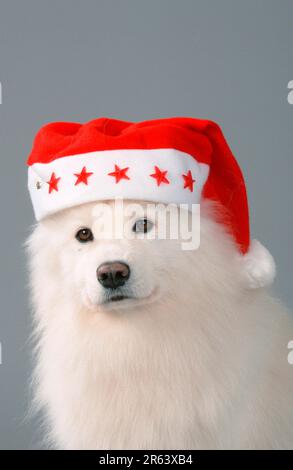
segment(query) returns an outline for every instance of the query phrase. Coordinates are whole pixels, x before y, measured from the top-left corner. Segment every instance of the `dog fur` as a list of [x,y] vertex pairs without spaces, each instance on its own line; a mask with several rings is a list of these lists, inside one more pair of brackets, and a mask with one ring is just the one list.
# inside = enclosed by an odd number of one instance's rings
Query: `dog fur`
[[[93,228],[93,203],[75,207],[46,218],[37,225],[28,242],[36,344],[35,352],[36,362],[34,386],[36,407],[45,413],[47,426],[46,437],[52,447],[67,449],[293,449],[293,367],[288,362],[288,342],[293,339],[292,319],[284,307],[264,289],[249,289],[245,283],[239,250],[223,226],[215,221],[210,204],[201,204],[201,241],[199,249],[192,251],[181,250],[181,240],[157,240],[133,239],[111,240],[101,239],[93,229],[95,240],[83,245],[74,238],[79,226]],[[131,270],[128,289],[135,299],[104,303],[103,290],[96,277],[96,269],[103,262],[118,259],[128,263]]]

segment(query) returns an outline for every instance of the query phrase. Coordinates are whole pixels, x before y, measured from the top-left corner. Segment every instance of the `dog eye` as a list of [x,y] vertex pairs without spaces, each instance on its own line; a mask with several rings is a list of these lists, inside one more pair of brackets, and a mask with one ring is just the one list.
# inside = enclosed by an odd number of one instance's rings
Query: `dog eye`
[[88,228],[82,228],[76,233],[75,237],[79,242],[84,243],[91,241],[94,239],[92,231]]
[[138,233],[145,233],[149,232],[152,228],[154,224],[149,220],[145,218],[137,220],[133,226],[132,231]]

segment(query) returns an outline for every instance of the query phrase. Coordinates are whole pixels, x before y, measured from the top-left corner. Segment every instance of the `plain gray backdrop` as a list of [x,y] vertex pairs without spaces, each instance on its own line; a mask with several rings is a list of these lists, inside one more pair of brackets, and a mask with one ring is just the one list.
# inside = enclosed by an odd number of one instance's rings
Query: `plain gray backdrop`
[[31,331],[27,284],[26,260],[23,245],[34,219],[26,186],[27,170],[25,162],[35,133],[42,124],[56,120],[85,121],[102,116],[114,117],[133,121],[172,116],[188,116],[214,119],[220,124],[243,170],[246,179],[250,205],[252,235],[262,241],[275,256],[278,269],[275,291],[292,309],[293,303],[292,277],[292,182],[293,106],[288,103],[288,82],[293,79],[293,0],[102,0],[0,0],[0,79],[2,86],[2,103],[0,107],[1,182],[0,186],[1,222],[1,296],[0,339],[2,346],[2,364],[0,368],[0,449],[38,448],[41,431],[38,422],[24,420],[29,401],[28,382],[31,371],[29,336]]

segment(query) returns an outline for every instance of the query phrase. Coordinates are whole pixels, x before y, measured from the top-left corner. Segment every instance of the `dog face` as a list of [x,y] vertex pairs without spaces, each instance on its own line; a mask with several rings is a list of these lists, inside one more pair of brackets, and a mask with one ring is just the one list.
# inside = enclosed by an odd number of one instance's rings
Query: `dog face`
[[[75,211],[80,218],[77,222],[75,217],[69,214],[66,221],[71,230],[71,240],[61,258],[62,267],[66,270],[69,266],[74,274],[70,288],[79,290],[81,301],[90,308],[102,306],[108,309],[123,308],[133,306],[140,302],[146,303],[151,302],[158,293],[160,278],[157,254],[159,247],[144,239],[144,235],[156,230],[155,222],[140,214],[134,213],[128,216],[124,212],[120,214],[124,232],[117,239],[113,232],[117,226],[114,213],[114,204],[108,203],[109,211],[105,211],[100,220],[96,219],[96,211],[99,210],[99,205],[91,205]],[[150,250],[156,255],[151,255]]]
[[[198,307],[206,303],[207,296],[212,293],[215,301],[227,290],[227,285],[231,286],[231,294],[239,291],[238,274],[233,262],[237,249],[226,232],[207,215],[207,209],[202,208],[201,227],[201,240],[199,250],[183,250],[181,233],[175,240],[170,235],[174,221],[171,217],[166,219],[166,238],[158,237],[159,229],[160,211],[164,211],[164,205],[156,207],[156,214],[146,210],[147,203],[124,202],[117,216],[114,200],[103,204],[89,203],[63,211],[45,219],[38,225],[31,239],[33,287],[37,296],[46,304],[44,310],[48,311],[49,303],[55,310],[54,299],[60,299],[94,312],[103,311],[136,311],[163,301],[165,306],[182,304],[183,309],[195,301]],[[122,222],[123,232],[116,233],[116,228]],[[190,223],[188,215],[184,222]]]
[[[125,202],[117,215],[114,201],[100,204],[92,203],[79,206],[59,213],[41,222],[36,230],[35,237],[39,242],[31,244],[38,250],[37,262],[40,269],[48,279],[54,279],[55,284],[63,287],[62,297],[68,296],[76,302],[92,310],[103,309],[109,310],[135,307],[149,304],[171,293],[174,288],[173,282],[180,285],[180,265],[177,254],[181,249],[181,239],[173,240],[169,239],[171,217],[166,222],[168,226],[166,231],[167,239],[158,239],[158,220],[162,220],[160,216],[160,208],[156,208],[156,215],[149,211],[146,216],[147,203],[134,204],[130,202]],[[162,204],[161,211],[165,210]]]

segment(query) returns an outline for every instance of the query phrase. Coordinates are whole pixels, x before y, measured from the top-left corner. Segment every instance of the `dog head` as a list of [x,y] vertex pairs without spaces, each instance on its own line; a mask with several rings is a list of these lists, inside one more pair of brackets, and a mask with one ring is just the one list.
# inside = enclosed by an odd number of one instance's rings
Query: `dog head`
[[198,249],[183,249],[182,233],[178,233],[178,237],[170,237],[174,223],[173,217],[168,217],[167,222],[166,237],[159,237],[159,229],[158,222],[165,206],[156,207],[156,216],[146,211],[147,203],[134,204],[130,201],[124,203],[122,211],[117,214],[114,200],[103,204],[103,212],[100,205],[95,203],[81,205],[55,214],[40,222],[31,238],[30,246],[32,254],[33,287],[36,296],[43,302],[47,302],[46,306],[62,302],[72,303],[91,312],[128,311],[153,307],[159,302],[187,305],[204,303],[211,293],[221,295],[229,289],[236,292],[235,283],[238,278],[236,274],[237,249],[231,237],[206,214],[210,209],[206,208],[202,209],[201,226],[201,242]]

